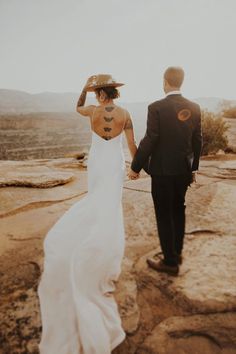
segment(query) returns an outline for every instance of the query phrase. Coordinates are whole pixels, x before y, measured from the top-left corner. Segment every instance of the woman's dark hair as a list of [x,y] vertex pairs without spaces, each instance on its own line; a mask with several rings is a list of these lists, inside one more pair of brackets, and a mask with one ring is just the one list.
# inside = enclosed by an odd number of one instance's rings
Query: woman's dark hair
[[109,86],[105,87],[98,88],[94,91],[99,95],[100,95],[100,92],[103,91],[104,91],[108,99],[115,99],[119,97],[120,97],[120,93],[119,92],[115,87],[110,87]]

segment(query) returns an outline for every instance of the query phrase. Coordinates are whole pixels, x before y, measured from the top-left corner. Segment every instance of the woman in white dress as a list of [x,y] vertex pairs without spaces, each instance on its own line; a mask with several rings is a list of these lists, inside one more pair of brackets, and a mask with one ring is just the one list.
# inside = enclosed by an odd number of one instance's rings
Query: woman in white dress
[[[92,140],[88,160],[88,191],[87,195],[70,207],[48,232],[44,241],[44,269],[38,289],[42,322],[42,336],[39,346],[40,354],[108,354],[125,339],[125,333],[122,327],[117,305],[112,293],[115,289],[114,282],[118,280],[120,274],[125,240],[122,204],[122,191],[125,174],[125,160],[122,145],[122,134],[124,130],[132,159],[138,149],[135,142],[132,121],[128,111],[114,104],[113,99],[120,97],[116,87],[123,85],[118,83],[109,75],[99,75],[89,78],[81,94],[77,104],[77,112],[90,118],[92,134]],[[95,91],[99,105],[84,106],[87,91]]]

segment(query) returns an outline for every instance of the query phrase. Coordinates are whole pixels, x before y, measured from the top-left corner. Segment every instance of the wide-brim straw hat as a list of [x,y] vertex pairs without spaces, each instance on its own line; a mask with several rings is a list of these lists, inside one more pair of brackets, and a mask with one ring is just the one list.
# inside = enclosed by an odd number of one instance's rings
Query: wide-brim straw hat
[[86,91],[90,91],[91,92],[98,88],[107,87],[119,87],[124,85],[124,83],[117,82],[111,75],[107,74],[97,74],[99,75],[95,75],[89,78],[89,80],[86,86]]

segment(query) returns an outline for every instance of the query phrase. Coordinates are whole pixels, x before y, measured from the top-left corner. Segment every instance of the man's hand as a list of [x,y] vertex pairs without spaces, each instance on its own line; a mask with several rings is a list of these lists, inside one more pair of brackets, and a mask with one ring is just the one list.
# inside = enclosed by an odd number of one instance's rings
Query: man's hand
[[128,176],[130,180],[134,180],[139,178],[139,173],[134,172],[130,167],[128,174],[126,175]]

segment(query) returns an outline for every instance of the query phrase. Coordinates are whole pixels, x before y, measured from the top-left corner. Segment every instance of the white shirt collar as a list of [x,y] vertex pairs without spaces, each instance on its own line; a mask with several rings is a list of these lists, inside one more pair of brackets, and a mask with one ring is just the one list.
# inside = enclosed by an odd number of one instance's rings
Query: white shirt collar
[[170,95],[179,94],[181,94],[181,91],[177,90],[173,91],[171,91],[166,94],[166,97]]

